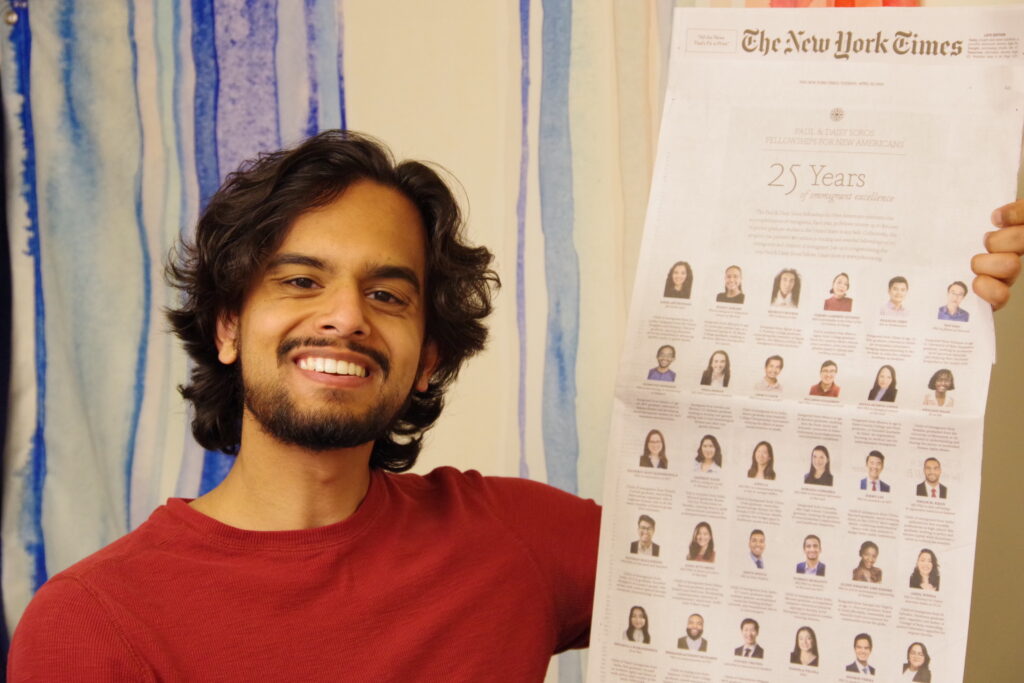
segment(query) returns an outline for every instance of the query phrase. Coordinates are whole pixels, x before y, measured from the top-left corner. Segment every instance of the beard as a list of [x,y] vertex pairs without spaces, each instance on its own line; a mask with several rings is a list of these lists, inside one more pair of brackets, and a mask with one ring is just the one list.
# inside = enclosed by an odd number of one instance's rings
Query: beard
[[[341,402],[332,402],[334,391],[324,390],[326,405],[318,408],[303,410],[296,406],[284,385],[267,382],[257,383],[244,381],[244,372],[240,372],[243,382],[243,405],[269,435],[284,443],[292,444],[313,451],[323,451],[355,447],[388,436],[393,426],[405,412],[411,400],[411,391],[404,397],[382,393],[361,413],[340,409]],[[389,362],[381,353],[350,342],[348,348],[373,358],[381,370],[385,385],[389,372]],[[278,350],[279,363],[290,350],[300,346],[334,346],[325,340],[310,339],[285,341]]]

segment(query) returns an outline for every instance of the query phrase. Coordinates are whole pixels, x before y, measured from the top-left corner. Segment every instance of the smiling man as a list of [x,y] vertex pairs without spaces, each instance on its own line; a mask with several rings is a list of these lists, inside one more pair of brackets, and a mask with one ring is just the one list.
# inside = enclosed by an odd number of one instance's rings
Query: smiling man
[[[8,681],[234,681],[247,680],[542,681],[552,653],[587,645],[595,578],[600,510],[595,504],[528,480],[492,478],[441,467],[425,476],[402,474],[416,462],[423,433],[439,418],[444,394],[465,360],[483,348],[495,277],[488,250],[464,243],[458,204],[436,172],[417,162],[395,163],[378,143],[351,133],[327,131],[292,149],[265,155],[228,177],[202,214],[193,241],[182,246],[168,274],[183,296],[169,319],[192,359],[192,375],[182,394],[193,405],[193,434],[201,446],[238,456],[223,484],[196,500],[171,499],[132,533],[57,575],[40,589],[16,628],[9,656]],[[986,244],[993,253],[975,257],[975,292],[998,306],[1006,301],[1024,246],[1024,203],[998,209]],[[746,619],[743,636],[760,658],[756,622]]]
[[946,485],[940,482],[940,478],[942,473],[941,464],[937,458],[929,457],[924,462],[923,466],[924,476],[924,480],[917,485],[916,490],[916,495],[922,497],[927,497],[943,499],[947,498],[948,491]]
[[810,387],[809,394],[810,396],[838,398],[840,393],[840,388],[835,382],[838,369],[837,364],[831,360],[825,360],[820,367],[820,381]]
[[821,544],[821,539],[817,536],[812,534],[806,536],[803,543],[803,549],[806,559],[796,565],[796,573],[821,577],[825,576],[826,567],[824,563],[820,562]]
[[222,484],[197,500],[172,499],[137,530],[53,578],[39,592],[20,623],[11,651],[11,680],[142,681],[171,680],[502,680],[541,681],[552,654],[588,642],[600,511],[594,503],[528,480],[491,478],[441,467],[427,476],[398,474],[414,465],[424,431],[439,417],[444,392],[466,358],[483,348],[495,277],[489,251],[463,243],[458,205],[434,170],[413,161],[396,165],[377,143],[355,135],[328,131],[291,150],[264,156],[230,177],[204,210],[192,244],[184,245],[168,271],[185,296],[169,317],[195,363],[183,394],[194,406],[193,432],[201,446],[238,455]]

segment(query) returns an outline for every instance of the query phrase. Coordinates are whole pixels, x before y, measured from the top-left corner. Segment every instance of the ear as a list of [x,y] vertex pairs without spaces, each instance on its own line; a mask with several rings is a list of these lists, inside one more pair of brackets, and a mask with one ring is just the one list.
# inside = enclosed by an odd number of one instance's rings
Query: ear
[[436,344],[431,341],[427,341],[421,353],[420,365],[416,381],[414,386],[415,390],[422,393],[428,390],[429,384],[434,372],[437,368],[440,360]]
[[222,364],[229,365],[235,362],[238,357],[238,317],[234,314],[231,315],[222,313],[217,319],[216,338],[216,343],[218,351],[218,359]]

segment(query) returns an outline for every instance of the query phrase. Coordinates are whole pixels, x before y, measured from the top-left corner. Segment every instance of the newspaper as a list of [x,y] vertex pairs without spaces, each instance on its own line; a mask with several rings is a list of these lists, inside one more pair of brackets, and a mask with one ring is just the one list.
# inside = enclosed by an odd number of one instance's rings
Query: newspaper
[[676,10],[667,96],[652,190],[614,403],[588,680],[701,682],[914,680],[959,681],[963,677],[980,488],[983,417],[994,350],[991,308],[970,291],[970,257],[981,250],[991,210],[1014,197],[1022,129],[1024,12],[1011,8],[808,11]]

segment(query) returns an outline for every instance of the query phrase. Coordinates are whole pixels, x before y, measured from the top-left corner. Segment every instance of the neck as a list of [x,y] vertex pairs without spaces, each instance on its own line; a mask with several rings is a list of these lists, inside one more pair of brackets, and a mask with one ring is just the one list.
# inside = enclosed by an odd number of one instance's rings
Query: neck
[[246,413],[243,419],[241,447],[235,463],[224,481],[210,492],[190,503],[193,508],[221,522],[242,529],[264,531],[309,529],[342,521],[354,513],[366,495],[370,478],[369,460],[373,442],[354,447],[323,451],[312,451],[295,445],[282,443],[268,434]]

